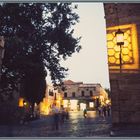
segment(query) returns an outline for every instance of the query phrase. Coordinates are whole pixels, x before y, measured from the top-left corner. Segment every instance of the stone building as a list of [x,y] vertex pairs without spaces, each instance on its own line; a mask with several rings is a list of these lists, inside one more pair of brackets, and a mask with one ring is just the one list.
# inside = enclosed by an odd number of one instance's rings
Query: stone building
[[46,92],[45,97],[44,97],[42,102],[40,104],[40,113],[42,114],[46,114],[47,116],[50,112],[53,104],[55,103],[58,108],[60,108],[62,104],[62,100],[63,98],[62,94],[59,90],[54,88],[53,85],[47,84]]
[[102,88],[100,84],[91,84],[80,82],[74,82],[70,80],[64,82],[65,89],[63,95],[64,93],[63,101],[64,107],[68,107],[71,110],[82,110],[86,108],[89,109],[94,109],[98,107],[99,105],[104,104],[105,104],[105,102],[108,98],[108,96],[104,89]]
[[[138,3],[105,3],[104,6],[106,23],[107,33],[107,43],[108,53],[109,73],[111,89],[112,109],[112,120],[113,126],[122,126],[131,125],[135,125],[140,123],[140,56],[139,58],[140,52],[140,41],[139,43],[140,37],[140,4]],[[120,46],[116,45],[116,38],[115,34],[118,29],[121,29],[124,33],[124,45]],[[121,56],[121,61],[120,58],[120,50],[122,51]]]

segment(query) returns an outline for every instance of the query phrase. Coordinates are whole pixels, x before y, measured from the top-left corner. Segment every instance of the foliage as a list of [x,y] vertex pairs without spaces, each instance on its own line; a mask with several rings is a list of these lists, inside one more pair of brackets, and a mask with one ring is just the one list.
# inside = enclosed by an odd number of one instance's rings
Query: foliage
[[[68,69],[61,66],[59,62],[63,59],[65,60],[69,57],[75,52],[79,52],[81,48],[79,45],[80,38],[74,38],[73,35],[74,30],[72,28],[73,25],[75,25],[79,18],[77,14],[73,12],[76,7],[69,3],[2,3],[0,6],[0,33],[5,36],[6,40],[5,51],[5,56],[3,62],[3,68],[2,70],[3,74],[2,78],[3,88],[10,85],[11,89],[15,89],[22,78],[25,82],[25,88],[27,92],[26,96],[30,101],[32,95],[32,100],[40,101],[43,96],[42,96],[45,92],[45,81],[46,73],[45,68],[49,71],[51,76],[52,82],[56,85],[61,83],[65,77],[66,73]],[[39,93],[41,88],[43,90]]]

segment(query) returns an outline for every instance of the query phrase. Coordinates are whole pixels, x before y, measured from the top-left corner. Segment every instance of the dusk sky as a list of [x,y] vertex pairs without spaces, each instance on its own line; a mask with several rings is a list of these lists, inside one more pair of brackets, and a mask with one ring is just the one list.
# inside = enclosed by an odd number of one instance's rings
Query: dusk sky
[[88,3],[82,2],[80,3],[72,3],[74,4],[78,4],[78,8],[76,12],[79,16],[79,23],[78,23],[74,26],[75,32],[74,36],[78,37],[81,36],[82,38],[80,42],[80,44],[82,47],[81,51],[78,53],[73,54],[72,57],[68,58],[65,62],[61,63],[66,67],[69,68],[68,75],[66,78],[67,81],[69,79],[75,82],[81,82],[81,81],[85,83],[100,83],[104,88],[108,88],[110,87],[109,82],[109,78],[107,60],[106,36],[106,29],[104,15],[103,3],[98,3],[92,2]]

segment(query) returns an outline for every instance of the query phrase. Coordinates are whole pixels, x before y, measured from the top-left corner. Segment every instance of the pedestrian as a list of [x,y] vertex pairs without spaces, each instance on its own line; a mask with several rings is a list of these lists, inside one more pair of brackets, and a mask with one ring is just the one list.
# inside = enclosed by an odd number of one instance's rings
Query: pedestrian
[[98,109],[98,113],[100,117],[102,114],[102,109],[99,105]]
[[109,117],[110,115],[111,108],[110,105],[107,105],[107,113]]
[[87,109],[85,108],[83,112],[84,119],[85,118],[87,118]]
[[59,110],[56,106],[56,104],[53,104],[52,109],[53,123],[54,129],[57,130],[59,129]]
[[68,120],[69,120],[69,113],[68,108],[66,108],[65,113],[65,119]]
[[106,117],[106,106],[104,104],[103,109],[103,116]]

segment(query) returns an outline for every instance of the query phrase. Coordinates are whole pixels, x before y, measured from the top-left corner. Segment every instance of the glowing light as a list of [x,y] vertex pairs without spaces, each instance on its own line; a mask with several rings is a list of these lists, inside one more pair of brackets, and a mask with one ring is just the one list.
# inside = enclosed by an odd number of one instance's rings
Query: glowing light
[[18,106],[21,107],[23,107],[25,105],[23,104],[24,98],[19,98],[19,102]]
[[47,115],[50,113],[50,102],[48,105],[47,102],[41,102],[40,105],[40,110],[42,114]]
[[63,100],[63,105],[64,107],[68,107],[68,100]]
[[110,100],[106,100],[106,104],[109,104]]
[[84,103],[80,103],[80,110],[82,110],[86,109],[86,104]]
[[124,32],[119,29],[118,29],[116,33],[115,32],[116,38],[117,45],[124,45]]
[[105,102],[104,101],[104,96],[102,95],[99,96],[101,103]]
[[27,102],[25,101],[23,101],[24,106],[28,105],[27,104]]
[[77,110],[77,106],[78,100],[70,100],[70,108],[73,110]]
[[113,49],[109,49],[111,50],[108,50],[108,54],[111,56],[112,56],[116,53],[115,52]]
[[115,57],[109,57],[109,62],[111,63],[115,63],[116,59],[115,61]]
[[89,107],[94,107],[94,103],[93,102],[89,102]]
[[127,48],[123,48],[122,50],[122,54],[128,55],[129,57],[128,52],[129,54],[129,49]]
[[[122,25],[111,27],[107,28],[107,38],[108,56],[109,68],[112,69],[118,69],[120,68],[116,66],[120,64],[119,61],[119,55],[117,53],[121,51],[119,51],[120,47],[119,48],[116,44],[117,41],[115,41],[117,36],[115,36],[115,34],[119,27],[124,32],[124,45],[122,45],[122,61],[123,65],[122,69],[138,69],[139,65],[139,58],[138,49],[137,32],[136,25],[134,24],[129,24],[127,25]],[[117,39],[121,39],[122,42],[122,38],[123,34]]]

